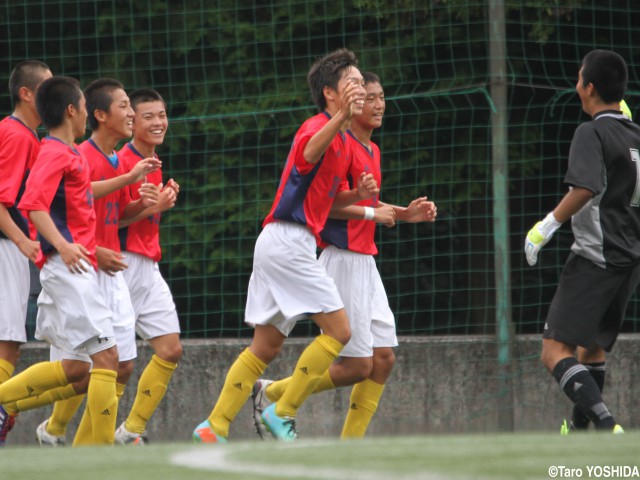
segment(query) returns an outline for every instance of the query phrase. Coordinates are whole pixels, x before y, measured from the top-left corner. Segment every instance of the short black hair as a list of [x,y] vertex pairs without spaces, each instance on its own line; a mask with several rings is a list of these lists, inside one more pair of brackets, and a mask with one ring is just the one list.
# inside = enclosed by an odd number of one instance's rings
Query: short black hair
[[23,60],[15,65],[10,75],[8,84],[10,95],[14,105],[17,105],[20,101],[19,93],[21,87],[26,87],[34,91],[43,78],[43,73],[50,70],[48,65],[38,60]]
[[377,83],[382,84],[380,79],[379,76],[372,72],[362,72],[364,83],[366,85],[370,83]]
[[627,87],[628,77],[628,72],[626,62],[618,53],[608,50],[604,50],[596,49],[589,52],[582,60],[582,72],[583,86],[587,86],[589,83],[593,84],[601,99],[605,103],[613,103],[618,102],[623,99]]
[[136,89],[128,95],[131,103],[132,108],[135,110],[138,104],[143,103],[158,101],[162,102],[166,109],[166,103],[162,97],[159,92],[154,89],[145,87],[145,88]]
[[36,97],[36,107],[42,123],[44,127],[48,130],[55,128],[63,124],[65,117],[65,111],[70,104],[79,109],[80,100],[82,97],[82,91],[78,80],[69,77],[59,76],[55,76],[44,81],[39,88]]
[[358,61],[356,55],[351,51],[345,48],[341,48],[315,61],[308,72],[307,80],[314,104],[318,107],[319,111],[324,111],[326,107],[326,100],[324,97],[323,90],[325,85],[337,91],[338,83],[344,71],[352,67],[357,67]]
[[123,84],[117,80],[110,78],[101,78],[91,82],[84,90],[87,106],[89,127],[93,130],[97,129],[99,124],[94,114],[95,110],[99,110],[109,112],[112,101],[112,91],[119,89],[125,90]]

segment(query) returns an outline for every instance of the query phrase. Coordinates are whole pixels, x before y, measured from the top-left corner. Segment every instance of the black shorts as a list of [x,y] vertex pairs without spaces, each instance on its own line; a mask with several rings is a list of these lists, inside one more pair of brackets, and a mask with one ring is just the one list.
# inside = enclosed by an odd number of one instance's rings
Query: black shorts
[[581,346],[587,348],[598,346],[609,352],[614,345],[624,318],[629,301],[640,281],[640,265],[620,270],[607,270],[580,256],[570,253],[560,277],[559,284],[549,309],[542,338],[556,340],[574,346]]

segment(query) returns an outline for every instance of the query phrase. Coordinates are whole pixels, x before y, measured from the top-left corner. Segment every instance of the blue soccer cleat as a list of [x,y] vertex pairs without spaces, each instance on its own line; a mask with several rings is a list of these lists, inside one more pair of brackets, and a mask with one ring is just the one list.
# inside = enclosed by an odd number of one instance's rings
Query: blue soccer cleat
[[197,426],[194,430],[193,435],[193,439],[194,443],[204,443],[213,444],[215,443],[224,444],[228,443],[227,438],[217,434],[213,430],[211,424],[208,419]]
[[297,439],[297,434],[295,418],[278,416],[275,411],[276,403],[273,403],[266,407],[262,413],[262,419],[264,424],[270,432],[276,439],[286,441],[293,441]]
[[15,421],[15,416],[8,414],[4,408],[0,405],[0,447],[4,446],[8,434],[12,429],[14,425]]

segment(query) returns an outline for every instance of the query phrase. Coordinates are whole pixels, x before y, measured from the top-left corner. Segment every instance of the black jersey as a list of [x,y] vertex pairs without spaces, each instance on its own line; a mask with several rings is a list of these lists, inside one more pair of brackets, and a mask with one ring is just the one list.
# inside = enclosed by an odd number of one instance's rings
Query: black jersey
[[574,135],[570,149],[568,169],[564,180],[568,185],[592,190],[594,197],[571,219],[575,241],[571,248],[573,252],[592,261],[602,268],[624,268],[640,263],[640,127],[617,111],[604,111],[598,113],[592,120],[579,126]]

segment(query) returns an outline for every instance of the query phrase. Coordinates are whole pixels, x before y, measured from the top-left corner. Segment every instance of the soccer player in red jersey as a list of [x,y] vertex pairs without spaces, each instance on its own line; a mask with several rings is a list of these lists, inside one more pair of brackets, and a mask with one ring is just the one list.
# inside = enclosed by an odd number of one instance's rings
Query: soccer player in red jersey
[[[179,320],[170,290],[158,267],[161,256],[159,233],[161,214],[175,205],[180,186],[172,178],[163,189],[162,170],[158,170],[146,176],[146,181],[162,189],[157,204],[143,212],[143,218],[133,223],[122,222],[120,232],[121,247],[129,266],[123,273],[128,286],[136,318],[136,332],[152,346],[154,354],[140,377],[136,396],[131,410],[126,420],[116,430],[115,442],[123,444],[139,444],[144,442],[146,426],[164,396],[171,378],[182,355]],[[142,158],[157,158],[156,147],[162,144],[168,127],[168,120],[165,101],[157,91],[145,87],[128,94],[135,114],[133,125],[133,139],[117,153],[126,172],[132,169]],[[132,200],[139,199],[140,183],[128,186]]]
[[[135,318],[128,290],[122,272],[127,267],[121,254],[118,234],[120,218],[134,218],[146,208],[157,203],[158,194],[156,186],[145,183],[140,186],[141,197],[133,202],[127,189],[121,188],[122,184],[136,182],[159,167],[160,163],[157,159],[142,159],[130,173],[125,171],[114,149],[118,142],[131,135],[133,114],[128,97],[121,83],[114,79],[105,78],[92,81],[85,89],[89,123],[92,133],[91,137],[80,145],[78,150],[88,162],[94,197],[93,207],[96,214],[96,256],[99,268],[97,275],[99,286],[113,315],[113,329],[119,354],[119,361],[116,391],[119,399],[133,370],[133,361],[137,355],[135,340]],[[44,421],[37,429],[36,436],[40,443],[64,443],[59,431],[66,426],[78,407],[86,390],[86,379],[62,391],[55,392],[58,398],[40,399],[40,402],[69,399],[58,403],[50,419]],[[86,409],[74,441],[74,445],[92,444],[94,435]],[[67,353],[52,347],[52,359],[65,359]],[[32,408],[19,404],[18,409]]]
[[92,364],[86,405],[92,424],[95,444],[113,444],[117,404],[115,385],[118,354],[112,327],[112,315],[99,288],[96,275],[97,261],[95,254],[95,230],[96,220],[88,164],[76,148],[75,139],[84,135],[86,125],[87,113],[84,96],[77,80],[66,77],[53,77],[42,83],[38,91],[36,104],[41,120],[50,133],[42,142],[39,154],[30,174],[19,208],[26,213],[38,231],[42,247],[35,262],[41,270],[42,291],[38,299],[36,338],[48,341],[66,353],[67,357],[60,361],[37,363],[0,386],[0,403],[4,404],[39,395],[43,393],[81,380],[87,375]]
[[358,179],[358,189],[336,196],[338,187],[346,176],[351,158],[350,147],[346,132],[352,117],[361,113],[365,95],[362,76],[357,68],[357,60],[352,51],[340,49],[316,61],[308,73],[308,81],[313,98],[320,112],[303,123],[295,135],[274,201],[256,243],[252,275],[249,282],[245,321],[255,328],[252,344],[241,353],[229,370],[219,398],[209,417],[194,429],[194,441],[207,443],[226,442],[230,424],[251,393],[252,387],[271,361],[277,356],[285,339],[299,319],[310,316],[323,332],[301,354],[290,383],[282,397],[263,412],[263,418],[273,436],[285,440],[296,439],[295,419],[297,410],[350,338],[348,318],[336,286],[316,257],[316,247],[334,201],[347,205],[377,193],[377,187],[371,175],[362,174]]
[[[35,100],[38,86],[52,75],[48,65],[36,60],[26,60],[17,64],[12,71],[9,81],[9,89],[14,106],[13,113],[0,122],[0,291],[4,292],[0,299],[0,310],[2,314],[0,321],[0,385],[10,378],[18,361],[20,344],[27,342],[25,325],[30,284],[28,259],[34,261],[40,246],[38,242],[31,239],[26,218],[17,209],[29,173],[38,154],[40,144],[36,131],[40,123]],[[14,424],[15,415],[10,415],[0,405],[0,446],[4,445],[7,434]]]
[[[345,305],[349,319],[352,334],[349,342],[315,387],[314,393],[353,384],[348,414],[342,432],[342,438],[358,438],[363,437],[379,402],[395,361],[393,349],[397,344],[394,318],[374,258],[378,252],[375,242],[376,222],[392,227],[397,220],[415,223],[435,220],[437,214],[436,205],[425,197],[415,199],[406,207],[385,204],[376,196],[344,208],[333,208],[322,235],[324,249],[319,259],[335,282]],[[362,171],[371,172],[379,187],[382,182],[380,149],[371,139],[374,130],[381,127],[385,108],[384,91],[378,76],[369,72],[363,72],[366,96],[362,115],[354,117],[347,133],[352,142],[353,157],[348,178],[355,178]],[[261,412],[272,402],[278,400],[290,382],[291,377],[278,381],[258,380],[253,389],[254,415],[258,434],[265,439],[266,433],[261,424]],[[345,180],[339,190],[347,190],[352,187]]]

